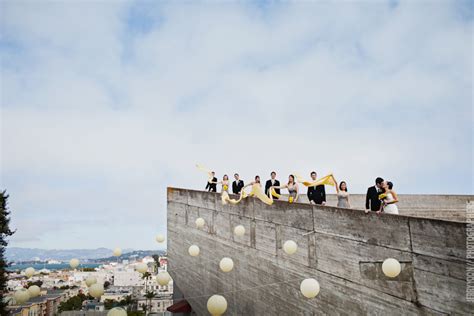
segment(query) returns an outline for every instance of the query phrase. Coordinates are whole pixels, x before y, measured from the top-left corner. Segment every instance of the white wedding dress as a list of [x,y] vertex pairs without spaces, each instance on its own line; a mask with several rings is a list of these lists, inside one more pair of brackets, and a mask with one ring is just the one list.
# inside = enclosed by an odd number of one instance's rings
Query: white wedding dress
[[[395,203],[384,206],[383,212],[390,214],[399,214],[397,205]],[[385,202],[390,202],[394,201],[393,195],[391,193],[387,193],[385,198]]]

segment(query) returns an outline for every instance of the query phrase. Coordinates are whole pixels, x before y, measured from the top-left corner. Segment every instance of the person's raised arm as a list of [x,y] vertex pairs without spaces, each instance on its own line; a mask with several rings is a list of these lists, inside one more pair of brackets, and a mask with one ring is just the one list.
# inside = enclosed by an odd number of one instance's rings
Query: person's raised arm
[[255,182],[251,182],[248,184],[243,186],[242,189],[242,190],[246,188],[246,187],[253,186],[251,185],[255,184]]
[[332,176],[332,178],[335,184],[336,192],[338,195],[339,193],[339,189],[338,182],[336,180],[334,176]]

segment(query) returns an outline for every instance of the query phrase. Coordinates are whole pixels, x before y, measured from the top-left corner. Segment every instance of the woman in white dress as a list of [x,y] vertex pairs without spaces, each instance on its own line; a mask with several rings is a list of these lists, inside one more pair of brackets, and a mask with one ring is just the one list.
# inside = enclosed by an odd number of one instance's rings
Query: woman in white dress
[[396,203],[398,203],[398,197],[396,193],[393,189],[393,183],[391,182],[384,181],[382,185],[384,192],[381,196],[383,197],[382,200],[383,204],[382,202],[381,209],[376,213],[380,214],[382,211],[389,214],[399,214],[398,209]]

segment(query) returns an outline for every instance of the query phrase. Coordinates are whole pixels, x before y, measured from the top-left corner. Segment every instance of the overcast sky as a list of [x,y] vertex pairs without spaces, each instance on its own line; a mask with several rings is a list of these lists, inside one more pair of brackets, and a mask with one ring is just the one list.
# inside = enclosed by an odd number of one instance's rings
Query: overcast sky
[[381,2],[214,2],[123,2],[105,1],[1,1],[1,187],[9,191],[13,227],[18,231],[11,239],[11,246],[47,248],[109,247],[156,248],[155,234],[166,231],[166,186],[202,189],[207,177],[195,169],[195,163],[201,163],[215,170],[218,177],[238,171],[247,182],[257,173],[265,179],[273,169],[283,181],[291,171],[306,174],[315,169],[321,176],[333,171],[338,180],[346,180],[352,193],[363,193],[378,175],[393,181],[398,193],[419,193],[473,194],[472,172],[473,146],[473,7],[470,1]]

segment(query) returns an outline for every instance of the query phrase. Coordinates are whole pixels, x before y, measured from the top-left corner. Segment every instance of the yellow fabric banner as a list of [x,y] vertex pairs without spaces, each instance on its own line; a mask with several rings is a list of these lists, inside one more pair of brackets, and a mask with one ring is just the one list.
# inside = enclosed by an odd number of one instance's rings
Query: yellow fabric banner
[[265,195],[261,188],[259,184],[258,185],[257,183],[252,185],[252,189],[249,195],[250,196],[254,196],[258,198],[264,203],[268,205],[272,205],[273,204],[273,200],[270,194],[268,195],[270,196]]
[[309,187],[321,185],[328,185],[335,186],[336,184],[335,182],[332,174],[330,174],[326,176],[315,181],[306,181],[300,176],[299,175],[295,175],[297,181],[301,183],[307,187]]
[[229,195],[226,191],[222,191],[221,200],[222,200],[222,204],[225,205],[229,203],[234,204],[234,205],[238,203],[244,198],[246,197],[246,195],[244,191],[242,191],[239,199],[238,200],[232,199],[231,199]]
[[276,192],[274,188],[271,188],[271,194],[272,196],[277,198],[281,198],[281,195],[277,193]]

